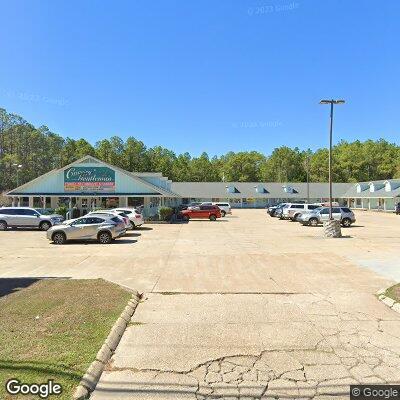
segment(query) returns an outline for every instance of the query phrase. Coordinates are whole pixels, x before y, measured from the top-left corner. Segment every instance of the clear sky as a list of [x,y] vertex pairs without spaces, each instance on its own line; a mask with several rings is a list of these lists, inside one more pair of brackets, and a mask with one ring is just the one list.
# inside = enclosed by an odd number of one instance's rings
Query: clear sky
[[0,106],[21,115],[37,126],[44,124],[56,133],[74,138],[83,137],[92,142],[115,135],[123,137],[134,136],[149,146],[162,145],[178,153],[188,151],[195,156],[205,150],[211,155],[232,151],[257,150],[266,153],[281,145],[316,148],[327,145],[329,109],[318,104],[320,98],[344,98],[347,103],[335,109],[335,140],[376,139],[381,137],[400,144],[400,1],[341,0],[254,0],[108,1],[16,1],[0,0]]

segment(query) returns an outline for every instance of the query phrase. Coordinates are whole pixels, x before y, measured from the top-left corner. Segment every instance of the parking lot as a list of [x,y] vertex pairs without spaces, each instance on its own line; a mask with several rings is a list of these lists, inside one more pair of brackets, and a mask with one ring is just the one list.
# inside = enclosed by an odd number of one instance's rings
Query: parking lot
[[[140,229],[132,231],[110,245],[101,245],[97,243],[69,243],[60,247],[50,243],[43,232],[26,230],[0,231],[0,276],[43,276],[82,278],[101,277],[143,292],[262,292],[266,293],[301,292],[319,289],[318,275],[325,279],[325,274],[331,264],[342,273],[353,277],[355,272],[364,275],[371,275],[367,270],[355,270],[356,266],[374,268],[389,278],[400,281],[398,253],[400,247],[398,226],[400,219],[392,214],[357,212],[357,223],[352,228],[342,229],[343,239],[327,240],[322,237],[322,228],[304,227],[297,223],[270,218],[264,210],[234,210],[233,215],[214,222],[206,220],[193,220],[189,224],[167,225],[146,225]],[[338,284],[346,286],[346,281],[342,275]],[[330,278],[331,282],[336,279],[334,273]]]
[[[231,393],[234,398],[251,390],[255,398],[274,390],[297,395],[308,393],[306,397],[327,393],[345,393],[349,383],[359,381],[400,381],[400,315],[389,309],[374,296],[377,290],[400,280],[400,243],[399,218],[392,214],[358,212],[356,225],[342,230],[344,239],[324,239],[321,228],[304,227],[297,223],[270,218],[264,210],[234,210],[232,216],[213,222],[202,220],[176,225],[146,225],[109,245],[74,243],[59,246],[49,243],[42,231],[0,231],[0,277],[43,277],[104,278],[144,293],[144,301],[139,307],[115,354],[110,370],[104,373],[95,393],[94,399],[112,398],[116,391],[129,394],[132,398],[195,398]],[[270,371],[268,376],[260,374],[260,370]],[[224,374],[237,371],[226,379]]]

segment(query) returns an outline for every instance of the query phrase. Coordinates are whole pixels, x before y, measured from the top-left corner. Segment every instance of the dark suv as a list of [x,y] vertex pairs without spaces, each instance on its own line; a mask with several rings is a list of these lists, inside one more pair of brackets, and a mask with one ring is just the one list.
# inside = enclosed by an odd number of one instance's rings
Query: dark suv
[[20,227],[27,228],[38,228],[45,231],[54,225],[62,223],[65,219],[60,215],[43,213],[45,212],[33,208],[23,207],[4,207],[0,209],[0,230],[5,230],[9,227],[16,228]]

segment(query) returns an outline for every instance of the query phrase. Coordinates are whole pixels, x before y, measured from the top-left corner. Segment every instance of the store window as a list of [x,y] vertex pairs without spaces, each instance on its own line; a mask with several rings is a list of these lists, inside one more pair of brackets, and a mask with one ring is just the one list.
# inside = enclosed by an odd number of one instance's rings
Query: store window
[[117,197],[107,197],[106,200],[106,208],[114,208],[119,207],[119,198]]
[[144,197],[128,197],[128,207],[134,207],[143,206],[144,204]]

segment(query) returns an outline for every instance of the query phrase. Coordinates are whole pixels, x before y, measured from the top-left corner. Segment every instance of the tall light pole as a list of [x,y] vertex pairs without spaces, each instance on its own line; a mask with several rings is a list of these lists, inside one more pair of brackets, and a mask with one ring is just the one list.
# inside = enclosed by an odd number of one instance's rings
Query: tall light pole
[[309,177],[309,167],[310,157],[308,154],[306,158],[304,161],[304,165],[306,172],[307,191],[307,204],[311,203],[310,202],[310,194]]
[[17,188],[19,185],[19,171],[22,167],[22,165],[21,164],[13,163],[13,167],[14,166],[16,167],[17,181]]
[[332,141],[333,119],[333,108],[334,104],[343,104],[346,102],[343,100],[336,100],[332,99],[330,100],[322,100],[321,99],[320,104],[330,104],[330,123],[329,146],[329,204],[329,220],[333,220],[332,211],[332,199],[333,201],[332,194]]

